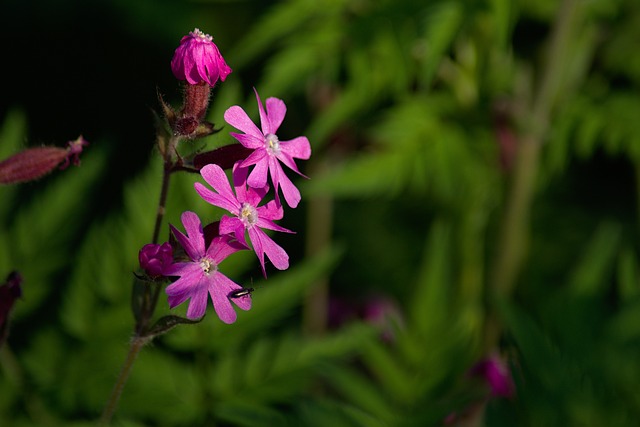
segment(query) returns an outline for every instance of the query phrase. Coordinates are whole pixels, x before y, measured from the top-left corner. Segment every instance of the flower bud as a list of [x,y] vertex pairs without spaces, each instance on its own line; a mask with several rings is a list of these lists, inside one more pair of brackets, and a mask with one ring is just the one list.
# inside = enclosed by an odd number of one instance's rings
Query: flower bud
[[186,80],[189,85],[196,85],[202,82],[206,83],[210,86],[214,86],[218,79],[224,81],[232,71],[225,61],[210,35],[203,33],[197,28],[182,38],[179,46],[175,52],[171,64],[172,71],[177,79],[182,80]]
[[171,245],[167,242],[161,245],[155,244],[147,244],[139,251],[139,260],[141,268],[151,277],[157,277],[162,275],[164,269],[173,263],[173,251]]
[[83,149],[88,143],[81,135],[78,139],[69,142],[67,148],[53,147],[38,147],[26,149],[0,162],[0,184],[13,184],[26,182],[35,180],[51,172],[60,164],[60,169],[65,169],[71,163],[78,166],[80,162],[79,156]]
[[177,118],[170,118],[169,121],[175,135],[183,136],[189,138],[198,138],[209,135],[201,126],[209,104],[211,89],[220,78],[223,82],[231,71],[220,53],[211,36],[202,32],[196,28],[181,40],[179,47],[175,51],[171,64],[172,71],[177,79],[186,81],[184,89],[184,105]]

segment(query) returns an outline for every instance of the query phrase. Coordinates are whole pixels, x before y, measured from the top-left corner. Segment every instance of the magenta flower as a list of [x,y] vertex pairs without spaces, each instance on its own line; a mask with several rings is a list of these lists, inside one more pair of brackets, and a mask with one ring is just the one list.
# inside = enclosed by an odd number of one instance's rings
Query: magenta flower
[[182,38],[179,46],[176,50],[171,62],[171,68],[176,78],[180,80],[186,80],[189,84],[194,85],[204,81],[210,86],[214,86],[218,79],[224,81],[232,71],[225,61],[210,35],[205,34],[196,28],[186,36]]
[[254,124],[243,109],[238,106],[233,106],[226,110],[224,118],[227,123],[242,131],[245,134],[231,133],[243,146],[254,150],[252,154],[239,165],[244,168],[255,165],[249,176],[247,183],[251,187],[261,189],[267,184],[267,171],[269,171],[276,195],[281,187],[285,199],[288,205],[295,208],[300,200],[300,193],[283,171],[280,162],[302,176],[295,163],[294,158],[308,159],[312,153],[307,137],[301,136],[288,141],[280,141],[276,133],[283,120],[286,113],[286,105],[282,100],[271,97],[266,100],[266,113],[263,107],[260,97],[254,88],[259,109],[261,125],[261,130]]
[[228,324],[235,322],[236,314],[231,304],[230,299],[241,309],[248,311],[251,307],[251,297],[249,292],[237,297],[230,298],[243,288],[222,274],[218,269],[219,264],[231,254],[245,248],[237,242],[233,241],[230,236],[219,236],[214,238],[207,249],[205,243],[201,221],[195,213],[187,211],[182,214],[181,219],[187,233],[187,237],[171,225],[172,232],[191,261],[174,263],[162,272],[167,276],[179,276],[180,278],[166,288],[170,309],[190,299],[187,314],[188,319],[198,319],[205,314],[207,302],[207,294],[211,297],[216,313],[221,320]]
[[220,234],[234,234],[236,239],[246,245],[245,230],[247,231],[254,250],[260,262],[264,275],[266,276],[264,256],[265,254],[277,269],[282,270],[287,269],[289,265],[287,253],[268,236],[262,229],[292,233],[293,232],[277,225],[272,221],[282,219],[284,209],[273,200],[262,206],[257,206],[268,191],[268,185],[258,189],[247,187],[246,180],[248,169],[239,167],[239,162],[234,165],[233,172],[233,178],[235,189],[235,196],[224,172],[218,165],[212,164],[204,166],[200,172],[207,183],[212,187],[214,192],[200,183],[195,183],[195,189],[202,198],[209,203],[229,211],[234,217],[222,216],[220,223]]
[[514,396],[515,392],[515,386],[507,363],[497,354],[492,354],[487,358],[480,361],[470,369],[470,375],[481,378],[485,381],[489,387],[493,397],[505,397],[510,398]]
[[155,277],[163,275],[164,269],[172,264],[173,260],[173,251],[171,245],[167,242],[161,245],[157,244],[146,244],[139,252],[139,262],[142,269],[151,277]]

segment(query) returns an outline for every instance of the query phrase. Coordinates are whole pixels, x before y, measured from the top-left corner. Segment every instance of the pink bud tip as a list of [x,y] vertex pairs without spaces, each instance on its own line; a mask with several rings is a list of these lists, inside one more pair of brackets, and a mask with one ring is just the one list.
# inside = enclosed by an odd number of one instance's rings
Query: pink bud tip
[[179,46],[175,52],[171,64],[172,71],[177,79],[182,80],[186,80],[191,86],[205,81],[209,86],[214,86],[218,79],[224,81],[231,72],[231,68],[227,65],[212,37],[196,28],[186,36],[182,38]]

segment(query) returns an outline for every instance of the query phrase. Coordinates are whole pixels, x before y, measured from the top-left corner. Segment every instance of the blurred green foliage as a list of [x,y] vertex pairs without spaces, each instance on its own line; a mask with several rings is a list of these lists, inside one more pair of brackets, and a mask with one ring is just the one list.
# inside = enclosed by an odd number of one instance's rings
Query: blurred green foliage
[[[325,0],[158,2],[149,1],[98,3],[119,19],[118,40],[129,39],[128,49],[161,44],[163,71],[137,70],[155,77],[135,80],[135,86],[153,94],[156,88],[178,103],[168,64],[179,37],[196,26],[213,35],[234,72],[215,92],[208,119],[220,125],[225,108],[238,103],[257,118],[252,85],[265,97],[281,97],[289,107],[280,138],[308,135],[315,153],[303,170],[312,179],[299,181],[304,205],[286,213],[283,224],[299,233],[279,240],[292,256],[292,271],[271,273],[263,280],[251,253],[234,255],[223,265],[225,274],[254,288],[253,308],[228,327],[210,313],[202,323],[177,327],[141,351],[114,418],[114,425],[363,426],[438,426],[455,413],[457,426],[632,426],[640,419],[640,284],[637,241],[640,170],[640,58],[634,53],[640,41],[640,3],[633,0],[435,0]],[[109,85],[127,87],[129,91],[113,98],[108,89],[101,93],[96,122],[81,167],[57,172],[36,184],[0,187],[0,278],[17,269],[24,277],[23,297],[15,307],[8,343],[0,349],[0,426],[93,425],[101,413],[126,354],[133,323],[129,300],[138,251],[151,237],[160,183],[160,160],[149,156],[153,141],[151,114],[122,124],[131,111],[134,84],[117,71]],[[530,139],[541,146],[532,188],[533,200],[522,215],[527,229],[518,245],[525,255],[508,290],[495,291],[494,277],[504,224],[520,167],[516,149]],[[350,321],[322,325],[323,334],[308,333],[305,314],[315,303],[332,316],[337,313],[311,297],[326,281],[333,299],[361,307],[378,296],[395,302],[399,315],[385,319],[384,330],[352,313],[338,313]],[[34,133],[39,111],[26,98],[4,110],[0,135],[0,160],[19,150]],[[486,385],[467,375],[474,363],[497,351],[509,365],[517,388],[512,399],[490,398]],[[222,213],[201,201],[193,190],[194,175],[172,180],[166,221],[178,225],[181,211],[193,210],[208,222]],[[54,25],[80,13],[69,0],[52,7]],[[226,128],[206,143],[210,148],[232,142]],[[47,106],[44,120],[60,122],[66,110]],[[315,211],[327,212],[333,221],[309,222]],[[74,98],[74,85],[62,79],[58,85]],[[170,313],[161,298],[158,316]],[[141,109],[153,105],[153,98],[143,98]],[[7,3],[6,12],[27,13]],[[166,222],[160,236],[169,236]]]

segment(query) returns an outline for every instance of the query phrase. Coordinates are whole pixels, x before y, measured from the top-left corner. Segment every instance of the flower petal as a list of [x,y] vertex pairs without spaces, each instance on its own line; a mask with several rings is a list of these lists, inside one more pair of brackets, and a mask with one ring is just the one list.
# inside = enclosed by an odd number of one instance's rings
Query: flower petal
[[274,160],[270,167],[271,176],[272,180],[276,186],[282,189],[282,193],[288,205],[292,208],[296,208],[302,198],[299,191],[286,175],[282,169],[278,161]]
[[269,119],[265,111],[258,93],[254,86],[254,91],[256,96],[259,112],[260,118],[261,128],[263,136],[265,136],[271,133],[270,129],[270,124]]
[[193,294],[198,292],[198,287],[203,279],[203,273],[201,267],[195,263],[185,263],[189,266],[183,270],[181,277],[170,285],[165,288],[165,291],[168,296],[169,307],[172,308],[182,303],[193,296]]
[[280,152],[277,157],[281,162],[282,163],[301,176],[302,176],[308,179],[308,177],[307,177],[299,171],[295,162],[293,158],[288,154],[284,152]]
[[219,230],[221,235],[229,234],[233,234],[235,238],[238,242],[242,244],[249,250],[245,236],[245,227],[243,223],[240,219],[236,217],[232,218],[227,216],[223,216],[220,221],[220,226]]
[[206,311],[207,301],[207,283],[211,280],[204,275],[203,278],[196,288],[191,294],[191,299],[187,310],[186,317],[193,320],[200,318],[204,315]]
[[232,239],[229,235],[223,235],[213,239],[207,251],[207,255],[217,264],[219,264],[230,255],[240,250],[246,249],[242,245]]
[[209,285],[208,291],[214,306],[214,309],[219,318],[225,323],[230,324],[235,322],[237,316],[228,297],[229,293],[241,287],[220,272],[216,272],[212,277],[212,279]]
[[229,108],[225,111],[224,116],[225,121],[232,126],[242,131],[246,134],[253,136],[257,138],[263,139],[263,134],[253,122],[242,108],[236,105]]
[[280,99],[273,97],[271,97],[266,100],[266,106],[267,114],[269,122],[269,133],[276,134],[277,131],[285,117],[287,109],[285,103]]
[[205,180],[218,194],[213,192],[201,184],[196,182],[194,186],[199,195],[206,201],[211,204],[225,209],[236,216],[240,210],[241,204],[233,193],[227,177],[223,170],[218,165],[212,164],[204,166],[201,170],[201,175]]
[[[264,188],[267,184],[267,172],[269,168],[270,157],[267,156],[256,163],[247,180],[247,184],[251,187],[256,188]],[[252,156],[250,156],[243,164],[250,160]],[[277,187],[274,188],[277,190]],[[275,181],[274,184],[275,187]]]
[[259,218],[255,225],[261,229],[265,229],[282,232],[293,234],[296,234],[296,232],[290,230],[280,226],[269,220],[261,218]]
[[262,206],[256,208],[256,210],[260,219],[271,220],[279,220],[283,218],[284,212],[282,206],[278,204],[275,200],[273,200]]
[[264,260],[262,254],[266,254],[273,265],[280,270],[284,270],[288,268],[289,264],[289,259],[288,255],[283,248],[278,245],[262,230],[256,227],[253,227],[248,230],[250,239],[257,255],[261,262],[264,274],[266,277],[266,272],[264,266]]
[[170,227],[174,235],[187,254],[192,260],[199,259],[205,252],[204,236],[203,234],[200,220],[196,214],[187,210],[180,216],[187,233],[187,237],[172,225]]
[[263,159],[269,158],[267,152],[264,148],[258,148],[249,155],[245,160],[241,162],[240,167],[245,168],[258,163],[261,161],[268,161]]
[[268,192],[269,188],[269,185],[265,185],[265,186],[261,188],[257,188],[249,187],[246,192],[246,196],[245,201],[251,205],[255,207],[257,206]]
[[260,136],[255,136],[247,134],[242,134],[231,132],[230,131],[230,135],[236,139],[245,148],[258,150],[259,149],[263,149],[265,144],[264,138],[260,133]]
[[246,180],[248,173],[248,167],[241,167],[241,161],[237,161],[233,166],[232,175],[233,183],[237,200],[241,204],[246,201]]
[[279,146],[281,151],[286,153],[292,157],[306,160],[310,158],[311,154],[311,149],[310,144],[308,138],[304,136],[301,136],[288,141],[281,141]]

